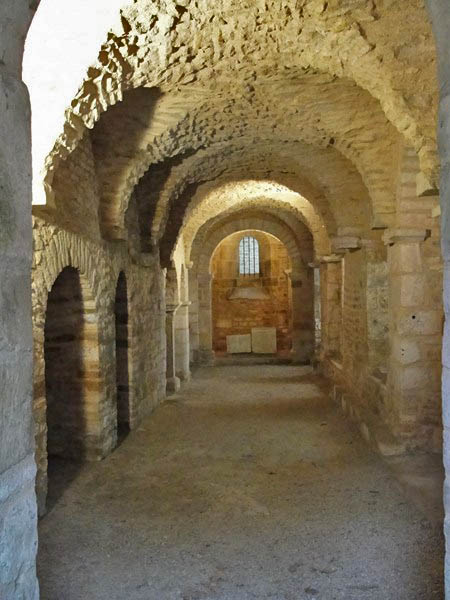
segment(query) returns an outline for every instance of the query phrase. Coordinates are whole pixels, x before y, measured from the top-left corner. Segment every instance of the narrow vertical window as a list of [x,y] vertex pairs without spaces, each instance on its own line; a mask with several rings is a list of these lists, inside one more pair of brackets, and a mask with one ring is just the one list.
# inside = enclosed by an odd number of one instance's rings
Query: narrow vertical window
[[260,270],[259,261],[259,245],[257,240],[253,237],[249,236],[245,236],[240,240],[239,247],[239,275],[252,275],[259,274]]

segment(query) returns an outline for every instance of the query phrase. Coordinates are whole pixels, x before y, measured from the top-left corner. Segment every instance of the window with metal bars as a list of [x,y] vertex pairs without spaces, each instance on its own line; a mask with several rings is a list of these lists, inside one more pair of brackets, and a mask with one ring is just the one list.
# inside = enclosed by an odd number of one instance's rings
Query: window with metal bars
[[239,247],[239,275],[255,275],[260,273],[259,256],[259,246],[258,241],[253,237],[249,236],[245,236],[240,240]]

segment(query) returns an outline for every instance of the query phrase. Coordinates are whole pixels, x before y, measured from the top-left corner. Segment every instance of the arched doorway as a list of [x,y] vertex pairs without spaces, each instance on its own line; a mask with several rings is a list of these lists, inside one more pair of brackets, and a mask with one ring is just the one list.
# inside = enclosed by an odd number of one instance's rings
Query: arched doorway
[[119,275],[116,288],[115,303],[116,363],[116,382],[117,404],[117,431],[119,443],[126,436],[130,429],[129,387],[129,322],[128,307],[127,284],[125,273],[122,271]]
[[70,468],[64,461],[73,461],[72,470],[76,472],[76,464],[91,457],[95,451],[96,435],[98,428],[98,395],[100,387],[98,349],[97,319],[94,301],[87,284],[82,278],[78,270],[72,267],[66,267],[59,274],[49,294],[46,315],[44,344],[47,436],[48,475],[49,487],[48,500],[50,504],[60,495],[58,472],[62,468],[61,460],[65,463],[62,469],[66,472]]

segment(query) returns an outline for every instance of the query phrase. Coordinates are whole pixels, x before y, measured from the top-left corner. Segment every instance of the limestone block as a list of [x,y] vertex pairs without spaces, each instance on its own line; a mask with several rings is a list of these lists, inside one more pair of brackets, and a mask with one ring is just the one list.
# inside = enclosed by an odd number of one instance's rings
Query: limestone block
[[244,353],[249,353],[252,351],[251,338],[251,334],[244,334],[242,335],[232,335],[226,336],[227,346],[227,351],[229,354]]
[[405,274],[393,278],[392,285],[392,297],[393,303],[397,306],[407,307],[416,306],[423,306],[428,304],[429,294],[429,290],[426,276],[422,274]]
[[259,354],[275,354],[277,351],[276,328],[266,327],[268,328],[252,328],[251,332],[251,336],[252,352]]
[[390,273],[419,273],[422,269],[422,261],[420,245],[416,243],[398,243],[389,248]]
[[400,382],[401,388],[405,390],[409,390],[417,388],[424,388],[428,385],[430,378],[430,372],[427,366],[415,365],[405,367],[400,374],[401,378]]
[[413,339],[409,339],[395,336],[393,340],[392,347],[393,358],[399,362],[403,364],[410,364],[416,362],[421,359],[421,354],[419,344]]
[[397,330],[400,335],[432,335],[440,333],[442,329],[443,316],[440,311],[429,311],[411,310],[409,311],[401,311],[404,313],[398,318],[397,325]]

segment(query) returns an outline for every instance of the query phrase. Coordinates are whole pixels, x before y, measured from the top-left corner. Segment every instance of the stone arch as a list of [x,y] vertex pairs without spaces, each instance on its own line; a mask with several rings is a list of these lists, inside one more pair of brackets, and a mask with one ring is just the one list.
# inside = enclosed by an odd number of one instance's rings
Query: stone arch
[[[269,211],[276,209],[282,214],[289,215],[292,221],[304,223],[312,234],[314,239],[315,250],[318,255],[330,253],[329,227],[336,232],[336,225],[325,221],[309,200],[285,185],[272,181],[245,181],[219,182],[218,186],[207,187],[204,191],[200,191],[192,201],[182,227],[178,236],[178,244],[181,236],[185,242],[186,256],[189,262],[193,241],[203,223],[220,215],[225,207],[229,212],[238,207],[257,210],[260,205],[263,211],[269,206]],[[287,184],[292,184],[291,180],[283,180]],[[166,255],[162,251],[162,259]]]
[[330,251],[330,243],[325,244],[327,236],[323,236],[324,244],[320,243],[317,249],[317,234],[309,229],[308,224],[301,213],[294,208],[271,198],[267,199],[261,198],[255,203],[250,204],[244,200],[229,209],[209,218],[207,222],[203,224],[190,220],[182,231],[182,240],[184,244],[187,263],[191,262],[194,240],[198,249],[211,231],[220,224],[224,225],[239,218],[251,218],[255,220],[259,218],[276,221],[290,229],[295,238],[302,240],[307,236],[312,237],[315,254],[322,255]]
[[192,245],[189,286],[190,294],[190,344],[192,361],[210,364],[214,358],[212,350],[212,306],[210,265],[212,256],[218,245],[226,238],[238,232],[248,230],[257,230],[272,235],[284,244],[290,257],[292,268],[290,278],[292,289],[292,308],[294,319],[292,337],[294,360],[304,361],[310,358],[314,344],[314,329],[312,295],[310,308],[311,314],[310,325],[305,327],[305,322],[299,322],[295,317],[301,313],[300,308],[305,302],[305,282],[312,283],[312,271],[307,268],[308,260],[312,260],[312,253],[308,256],[302,256],[298,241],[290,228],[283,222],[273,217],[258,215],[257,217],[243,216],[237,219],[232,217],[226,224],[219,222],[208,232],[208,223],[204,227],[208,233],[204,236],[198,236]]
[[[246,185],[246,195],[253,197],[258,194],[266,197],[275,196],[281,200],[281,191],[297,194],[296,198],[311,207],[308,211],[318,216],[321,222],[317,227],[324,223],[330,232],[338,225],[345,226],[338,222],[343,219],[343,197],[347,200],[358,200],[358,203],[346,201],[347,220],[354,226],[366,228],[370,225],[371,199],[360,177],[347,161],[342,161],[336,157],[337,163],[324,174],[323,169],[319,174],[318,163],[312,168],[308,168],[300,161],[296,163],[298,155],[294,161],[281,153],[257,152],[241,147],[237,150],[231,145],[217,149],[213,152],[204,150],[187,159],[172,169],[159,194],[154,212],[151,237],[155,242],[162,238],[163,245],[176,238],[178,231],[193,213],[197,213],[207,195],[213,193],[220,193],[220,186],[235,185],[234,197],[238,192],[238,186]],[[223,199],[225,207],[230,202],[231,198]],[[145,188],[144,201],[149,197]],[[336,173],[339,173],[340,183],[337,183]],[[315,230],[311,221],[310,229]],[[329,156],[331,162],[333,157]]]
[[49,293],[60,273],[67,268],[76,269],[89,292],[90,304],[97,317],[97,334],[95,341],[98,351],[100,379],[95,391],[99,417],[98,422],[102,426],[97,429],[94,444],[86,458],[90,460],[100,459],[110,453],[116,444],[116,417],[115,394],[116,384],[113,370],[109,369],[114,343],[114,299],[116,278],[107,263],[101,262],[101,269],[96,261],[96,249],[87,242],[85,248],[73,234],[53,228],[43,244],[38,238],[33,259],[33,282],[32,295],[34,362],[34,392],[33,409],[35,426],[36,448],[35,455],[37,466],[36,489],[40,513],[45,512],[45,507],[47,484],[46,421],[44,340],[45,317],[47,310]]
[[251,230],[256,230],[268,233],[283,243],[287,250],[291,261],[292,269],[292,277],[300,276],[306,266],[306,262],[302,256],[298,246],[298,243],[292,231],[283,223],[274,219],[267,218],[261,218],[257,219],[250,217],[242,217],[238,220],[229,222],[220,227],[220,225],[211,232],[200,248],[196,245],[193,249],[192,255],[192,259],[194,266],[197,262],[197,269],[199,273],[210,273],[210,267],[211,259],[215,249],[220,244],[222,240],[231,235],[240,231]]
[[99,366],[98,337],[98,315],[95,309],[95,300],[86,277],[73,267],[65,267],[57,276],[48,295],[44,332],[45,392],[46,432],[45,447],[37,448],[35,452],[44,454],[46,460],[49,456],[78,461],[98,459],[99,455],[98,440],[101,427],[101,418],[99,402],[99,393],[102,384]]
[[[117,148],[123,145],[119,139],[122,123],[134,130],[136,126],[135,113],[148,113],[152,90],[143,90],[149,98],[143,99],[134,107],[131,98],[103,116],[93,133],[94,146],[98,148],[99,177],[102,190],[103,221],[117,221],[109,224],[112,236],[114,227],[123,229],[122,222],[133,188],[146,188],[152,195],[170,199],[171,189],[180,194],[178,181],[186,173],[192,178],[193,173],[201,172],[200,180],[207,178],[205,167],[211,166],[215,153],[224,153],[219,162],[222,168],[232,160],[231,152],[244,154],[238,162],[246,162],[252,152],[261,157],[270,149],[272,153],[284,154],[282,172],[288,168],[304,178],[307,171],[310,179],[319,153],[327,156],[328,170],[319,169],[325,188],[332,194],[328,173],[336,170],[336,164],[330,169],[332,156],[350,171],[349,164],[357,172],[369,191],[377,219],[386,219],[394,211],[392,183],[389,175],[400,136],[388,121],[375,101],[367,94],[361,98],[355,85],[343,89],[343,100],[337,95],[342,106],[328,111],[319,118],[316,105],[311,100],[311,93],[301,101],[302,90],[308,87],[308,82],[294,90],[292,82],[286,82],[290,87],[287,104],[283,105],[284,97],[271,101],[256,95],[250,106],[242,100],[229,99],[223,106],[213,96],[210,102],[193,107],[186,98],[186,114],[180,115],[172,109],[170,96],[162,98],[150,122],[141,124],[150,139],[146,147],[127,147],[118,153]],[[152,139],[153,117],[158,124],[167,114],[166,130]],[[256,162],[259,168],[271,169],[265,158]],[[377,139],[376,144],[366,145],[366,138]],[[168,181],[163,186],[160,180],[164,173]],[[167,123],[167,118],[173,119],[174,115],[181,120]],[[333,94],[334,101],[328,105],[335,107],[337,100]],[[244,125],[240,115],[245,112],[246,118]],[[301,157],[306,154],[307,169]],[[337,85],[329,80],[330,90]],[[317,93],[323,97],[324,92],[318,88]],[[347,176],[348,181],[354,175],[351,171]],[[183,152],[183,146],[189,147],[189,152]],[[380,166],[373,170],[374,161]],[[259,119],[261,114],[265,114],[264,120]],[[353,109],[358,106],[358,115]],[[132,160],[125,161],[132,154]],[[247,177],[251,174],[246,168]]]

